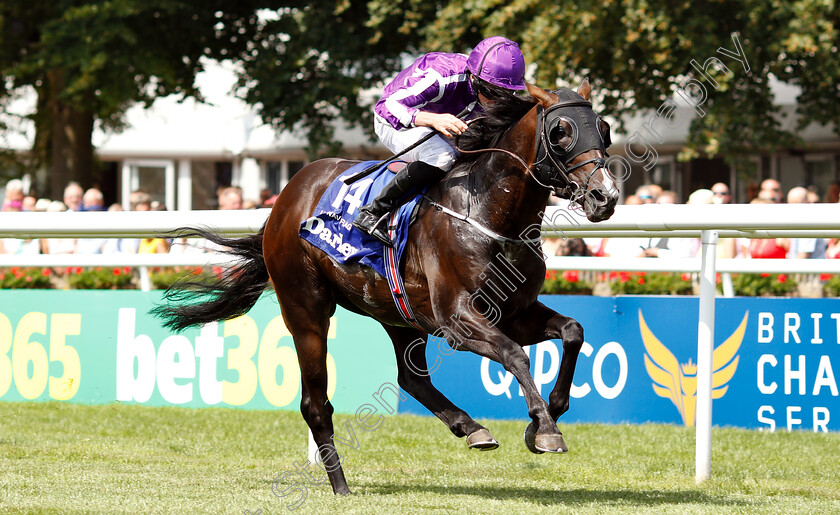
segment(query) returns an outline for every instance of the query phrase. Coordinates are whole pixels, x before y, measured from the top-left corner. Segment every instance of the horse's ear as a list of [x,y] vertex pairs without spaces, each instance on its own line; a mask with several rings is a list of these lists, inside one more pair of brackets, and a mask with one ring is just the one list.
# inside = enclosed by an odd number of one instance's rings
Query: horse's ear
[[586,100],[590,100],[591,87],[589,82],[588,77],[583,79],[577,91],[578,94]]
[[543,89],[533,85],[529,83],[526,83],[527,90],[529,94],[539,102],[543,107],[547,107],[556,103],[559,99],[555,94]]

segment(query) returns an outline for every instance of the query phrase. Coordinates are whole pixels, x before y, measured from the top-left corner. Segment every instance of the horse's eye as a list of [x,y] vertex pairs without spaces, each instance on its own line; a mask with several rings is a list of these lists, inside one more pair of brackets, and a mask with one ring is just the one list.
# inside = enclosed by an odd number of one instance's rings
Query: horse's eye
[[566,120],[560,119],[558,123],[551,128],[548,133],[548,143],[558,152],[566,152],[570,150],[573,139],[572,129],[571,125]]
[[558,145],[562,139],[566,134],[564,127],[556,126],[550,130],[549,135],[549,140],[552,145]]

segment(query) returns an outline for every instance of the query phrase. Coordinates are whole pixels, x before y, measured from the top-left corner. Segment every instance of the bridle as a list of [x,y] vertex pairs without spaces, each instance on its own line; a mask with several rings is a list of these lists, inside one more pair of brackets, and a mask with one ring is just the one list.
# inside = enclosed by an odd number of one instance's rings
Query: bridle
[[[565,195],[571,202],[579,202],[586,194],[593,175],[601,168],[608,174],[604,157],[593,158],[569,167],[566,162],[575,158],[580,152],[563,159],[574,151],[580,137],[580,133],[573,119],[558,114],[556,110],[571,107],[587,107],[591,110],[591,103],[580,97],[566,101],[562,101],[545,108],[537,105],[537,125],[534,164],[530,166],[522,157],[511,151],[500,148],[491,148],[468,150],[460,148],[456,136],[455,147],[461,154],[474,154],[486,152],[502,152],[513,158],[538,185],[561,197]],[[540,245],[540,239],[510,238],[497,233],[471,218],[469,214],[471,202],[467,202],[467,213],[462,215],[446,207],[424,195],[424,199],[434,208],[448,215],[472,225],[487,236],[503,244],[523,245],[521,244]],[[551,141],[550,134],[556,124],[556,118],[563,118],[574,126],[575,139],[569,145],[562,147],[557,143]],[[570,174],[579,168],[591,163],[597,164],[587,176],[583,186],[573,180]],[[596,128],[600,142],[596,147],[584,148],[584,152],[596,148],[602,150],[605,155],[609,142],[608,132],[602,133],[601,128]],[[586,135],[583,147],[589,146],[593,143],[590,135]],[[472,192],[473,173],[469,173],[469,191]],[[470,124],[476,122],[482,118],[477,118],[466,122]]]
[[[496,148],[465,150],[459,147],[456,140],[456,150],[464,154],[473,154],[487,152],[502,152],[513,158],[538,185],[553,192],[556,196],[568,198],[572,203],[585,195],[594,174],[601,169],[607,170],[605,157],[592,158],[570,167],[563,161],[563,156],[568,154],[575,146],[580,135],[574,120],[560,115],[556,110],[572,107],[583,107],[592,109],[591,103],[582,99],[562,101],[545,108],[541,105],[537,105],[537,123],[535,153],[533,165],[529,165],[522,157],[506,149]],[[564,149],[549,141],[549,131],[555,126],[557,118],[563,118],[575,127],[575,139]],[[587,174],[586,179],[582,185],[573,180],[569,174],[590,163],[596,163],[595,167]],[[467,123],[472,123],[481,119],[477,118]]]
[[[581,134],[574,119],[560,115],[557,111],[564,108],[575,107],[583,107],[592,110],[592,104],[588,101],[581,99],[559,102],[546,108],[541,105],[537,105],[537,123],[535,156],[533,168],[529,173],[540,186],[554,191],[557,196],[565,195],[572,202],[576,201],[575,195],[583,196],[589,188],[590,182],[595,173],[602,169],[607,170],[605,157],[597,157],[569,166],[563,158],[571,152],[577,144]],[[562,148],[557,144],[550,141],[550,131],[556,126],[557,120],[562,118],[574,127],[574,139],[566,148]],[[591,163],[596,164],[587,175],[583,185],[579,184],[571,178],[571,173],[580,168]],[[577,156],[571,156],[570,160]]]

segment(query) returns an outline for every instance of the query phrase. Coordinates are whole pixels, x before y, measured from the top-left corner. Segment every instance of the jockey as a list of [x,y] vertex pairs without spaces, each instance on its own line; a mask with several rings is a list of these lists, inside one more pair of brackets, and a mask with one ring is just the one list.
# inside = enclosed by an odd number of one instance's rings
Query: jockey
[[485,104],[513,91],[525,89],[525,64],[524,57],[517,44],[503,37],[496,36],[482,40],[469,55],[450,53],[430,53],[421,57],[401,72],[385,87],[383,96],[375,106],[374,129],[383,144],[396,154],[411,146],[435,129],[439,133],[407,153],[405,159],[410,162],[390,181],[373,201],[362,208],[353,225],[388,245],[393,245],[387,233],[387,216],[397,208],[403,197],[415,190],[440,180],[453,165],[458,154],[451,139],[465,131],[468,125],[455,114],[472,112],[477,103]]

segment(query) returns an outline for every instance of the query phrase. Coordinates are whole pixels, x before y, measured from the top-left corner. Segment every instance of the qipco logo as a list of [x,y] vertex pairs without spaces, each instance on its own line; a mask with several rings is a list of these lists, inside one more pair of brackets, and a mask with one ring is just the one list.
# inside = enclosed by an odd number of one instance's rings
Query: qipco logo
[[[573,383],[571,389],[571,397],[582,398],[594,392],[605,399],[615,399],[624,390],[628,375],[628,365],[626,353],[620,343],[612,341],[602,345],[597,351],[587,342],[583,343],[577,365],[577,376],[585,376],[581,372],[587,366],[591,367],[591,379]],[[532,374],[536,387],[542,396],[543,385],[549,385],[548,392],[556,382],[561,362],[561,351],[553,341],[545,341],[536,345],[523,347],[533,365]],[[485,390],[490,394],[496,396],[504,395],[510,400],[513,396],[512,387],[516,387],[519,396],[523,396],[523,392],[515,381],[515,377],[487,358],[482,358],[480,368],[481,381]]]

